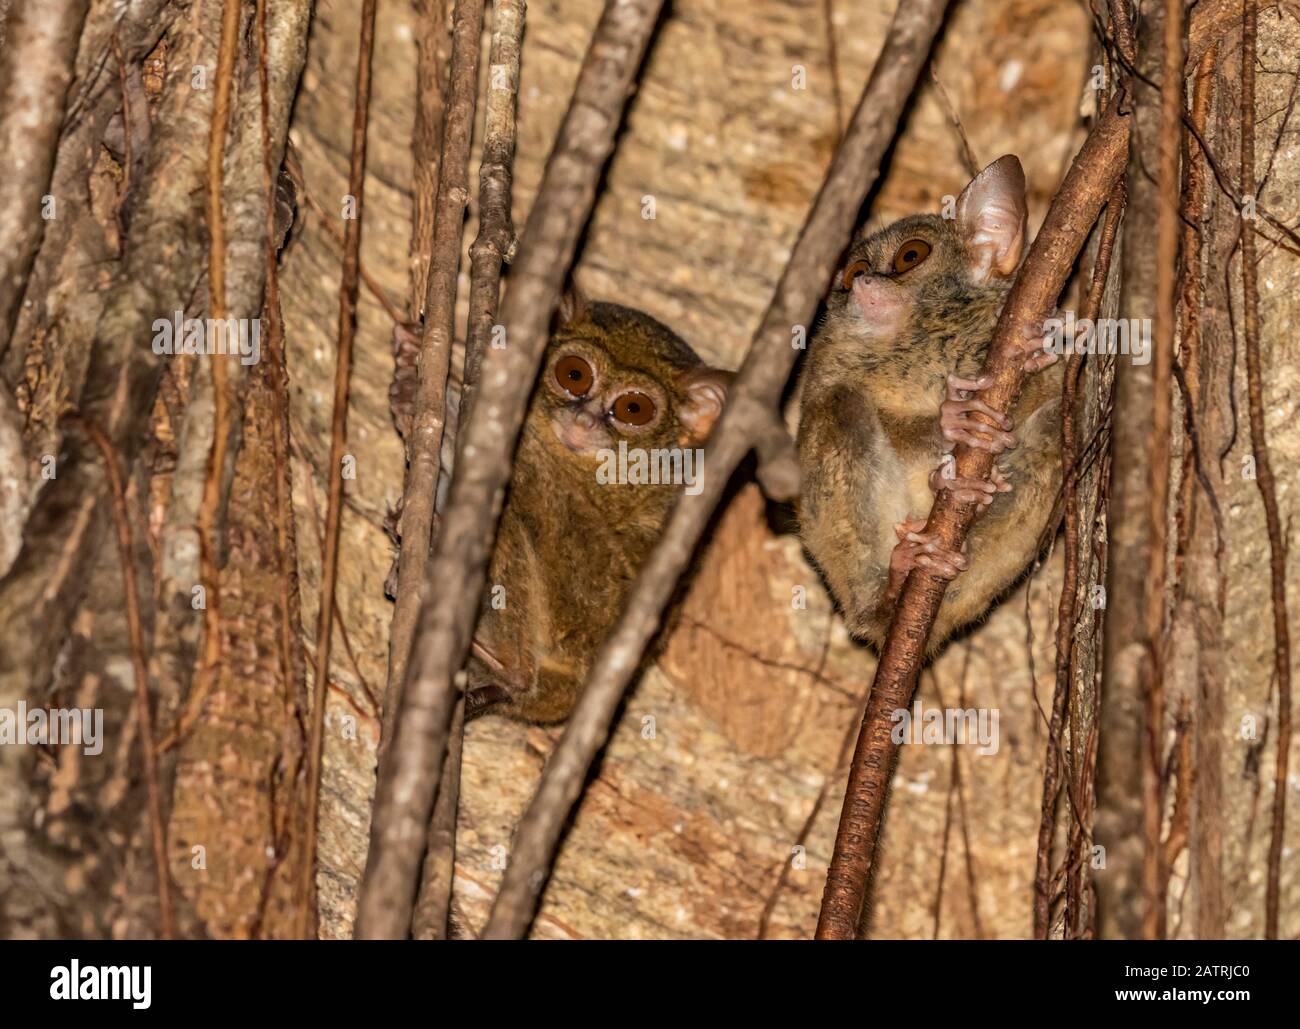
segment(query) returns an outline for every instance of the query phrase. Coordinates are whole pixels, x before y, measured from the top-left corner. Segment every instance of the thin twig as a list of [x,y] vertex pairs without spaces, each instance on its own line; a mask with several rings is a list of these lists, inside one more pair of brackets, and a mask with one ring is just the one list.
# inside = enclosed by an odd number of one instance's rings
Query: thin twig
[[[205,589],[204,635],[198,670],[184,711],[171,730],[164,749],[182,739],[189,725],[197,718],[215,682],[222,651],[220,608],[220,517],[222,477],[226,464],[230,430],[230,407],[227,356],[214,350],[211,356],[214,429],[198,519],[201,576]],[[222,196],[224,177],[223,165],[228,128],[242,3],[238,0],[224,0],[207,166],[207,224],[209,236],[209,313],[214,324],[220,325],[226,317],[226,238]]]
[[730,391],[727,405],[708,443],[705,458],[708,469],[700,495],[682,498],[675,506],[659,544],[641,570],[618,623],[599,652],[561,740],[550,759],[537,792],[518,830],[515,847],[484,936],[488,938],[517,938],[526,933],[561,832],[596,755],[608,738],[615,712],[712,515],[735,468],[754,445],[758,432],[770,422],[798,353],[789,345],[793,329],[809,325],[851,232],[853,222],[879,172],[880,163],[914,89],[947,6],[947,0],[914,0],[898,8],[882,51],[769,306]]
[[968,172],[973,177],[979,174],[981,166],[970,142],[959,114],[947,91],[939,77],[933,64],[930,68],[930,75],[936,89],[936,93],[944,110],[954,127],[961,145],[962,156]]
[[132,652],[138,724],[140,728],[141,759],[144,772],[159,904],[159,934],[161,939],[173,939],[174,930],[167,851],[166,826],[163,818],[157,759],[154,743],[152,713],[131,527],[122,477],[109,440],[93,422],[81,421],[82,427],[101,452],[111,493],[113,514],[118,540],[124,583],[126,615]]
[[[467,341],[458,424],[467,424],[482,359],[496,321],[503,262],[512,258],[516,245],[511,214],[512,168],[516,142],[515,116],[525,6],[522,0],[494,0],[492,35],[478,199],[480,230],[470,249],[471,268]],[[445,760],[413,924],[414,937],[442,939],[447,934],[454,875],[461,758],[464,726],[464,698],[458,703]]]
[[524,13],[524,0],[494,0],[488,88],[485,106],[485,125],[479,181],[480,230],[470,249],[471,273],[465,366],[459,424],[468,424],[481,364],[496,321],[502,265],[513,257],[516,246],[510,205],[516,137],[515,119]]
[[[1256,482],[1264,508],[1269,544],[1274,637],[1274,660],[1278,694],[1278,714],[1271,833],[1268,857],[1265,917],[1265,938],[1277,939],[1279,926],[1280,866],[1284,841],[1287,782],[1291,732],[1290,642],[1286,595],[1286,548],[1279,513],[1264,418],[1262,376],[1259,348],[1259,302],[1254,222],[1242,208],[1241,249],[1244,316],[1243,320],[1250,432],[1256,468]],[[1243,0],[1244,7],[1241,91],[1241,185],[1243,198],[1253,198],[1256,191],[1255,152],[1255,91],[1257,52],[1257,0]]]
[[1172,381],[1178,290],[1178,250],[1181,227],[1180,208],[1181,181],[1179,168],[1184,100],[1184,29],[1182,0],[1165,0],[1163,30],[1156,199],[1156,270],[1152,365],[1151,446],[1148,471],[1147,566],[1143,596],[1145,661],[1142,671],[1145,719],[1142,801],[1144,846],[1142,872],[1144,902],[1143,933],[1150,940],[1166,936],[1167,875],[1161,838],[1165,801],[1163,763],[1165,728],[1165,659],[1166,565],[1169,487],[1171,467]]
[[297,937],[315,936],[315,907],[314,888],[325,715],[343,492],[342,466],[346,441],[346,424],[356,312],[359,290],[359,264],[371,74],[376,6],[376,0],[364,0],[361,13],[348,191],[355,206],[347,224],[339,294],[338,349],[336,356],[330,459],[327,471],[329,485],[316,636],[316,647],[308,763],[308,781],[303,830],[303,852],[297,891]]
[[432,256],[428,274],[424,328],[420,347],[418,384],[407,442],[408,466],[401,510],[401,534],[396,597],[390,628],[388,675],[384,696],[381,758],[390,745],[421,606],[421,597],[429,559],[443,435],[446,422],[446,391],[450,368],[464,216],[469,199],[468,164],[477,101],[478,73],[484,0],[457,0],[453,17],[453,44],[450,88],[444,125]]

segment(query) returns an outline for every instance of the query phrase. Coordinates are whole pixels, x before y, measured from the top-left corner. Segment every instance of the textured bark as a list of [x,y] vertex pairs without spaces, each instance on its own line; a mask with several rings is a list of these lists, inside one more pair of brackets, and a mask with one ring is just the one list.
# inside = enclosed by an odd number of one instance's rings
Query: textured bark
[[20,3],[5,15],[5,48],[0,57],[0,151],[10,156],[7,173],[0,182],[0,359],[4,358],[30,272],[48,217],[58,215],[44,210],[43,198],[50,183],[76,53],[88,7],[88,0],[46,0],[40,3]]

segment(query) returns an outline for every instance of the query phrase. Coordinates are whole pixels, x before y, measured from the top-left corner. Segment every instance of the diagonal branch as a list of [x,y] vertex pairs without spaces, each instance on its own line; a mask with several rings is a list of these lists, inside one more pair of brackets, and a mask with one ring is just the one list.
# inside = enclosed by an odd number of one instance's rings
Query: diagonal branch
[[526,932],[543,882],[564,825],[597,752],[605,745],[619,703],[659,622],[733,471],[771,420],[798,353],[791,345],[792,331],[810,323],[840,255],[848,243],[856,216],[878,174],[882,158],[895,134],[946,10],[948,0],[914,0],[899,7],[882,51],[734,385],[706,452],[706,473],[700,495],[681,498],[656,549],[640,573],[619,622],[598,655],[562,739],[550,759],[536,795],[519,828],[513,853],[484,936],[488,938],[519,938]]
[[[929,633],[947,584],[917,568],[906,579],[880,657],[867,710],[859,736],[824,894],[817,935],[821,939],[852,939],[856,934],[897,749],[891,738],[891,712],[909,707]],[[1004,307],[982,373],[994,379],[985,400],[997,410],[1010,410],[1024,381],[1020,343],[1029,325],[1053,307],[1095,220],[1123,170],[1128,148],[1129,121],[1113,103],[1098,121],[1066,176]],[[949,549],[960,550],[976,511],[975,505],[955,502],[949,492],[938,496],[925,527]],[[958,477],[981,479],[988,476],[994,455],[960,445],[955,452]]]
[[452,481],[449,503],[426,581],[426,595],[406,680],[399,702],[391,746],[381,761],[367,867],[361,890],[355,933],[357,937],[404,938],[409,930],[417,880],[458,688],[453,682],[467,655],[517,438],[548,336],[549,323],[593,203],[598,179],[613,146],[621,115],[662,6],[662,0],[607,0],[532,210],[500,318],[507,345],[485,355],[475,419],[465,428],[464,460]]

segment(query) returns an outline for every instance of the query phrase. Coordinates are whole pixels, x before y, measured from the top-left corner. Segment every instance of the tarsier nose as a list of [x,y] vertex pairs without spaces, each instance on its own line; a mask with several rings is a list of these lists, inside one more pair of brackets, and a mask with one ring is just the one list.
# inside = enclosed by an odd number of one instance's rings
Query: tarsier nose
[[588,430],[594,428],[598,422],[597,418],[588,408],[584,407],[578,409],[574,415],[574,422],[580,428]]

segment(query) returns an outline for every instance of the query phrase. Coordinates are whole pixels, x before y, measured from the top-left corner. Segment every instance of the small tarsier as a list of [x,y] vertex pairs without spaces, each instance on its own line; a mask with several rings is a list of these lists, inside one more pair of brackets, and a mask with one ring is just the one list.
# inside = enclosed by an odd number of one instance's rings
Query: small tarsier
[[[670,482],[611,482],[600,471],[620,447],[654,453],[702,446],[723,408],[732,373],[707,366],[683,340],[651,316],[612,303],[588,302],[574,289],[565,296],[528,409],[501,518],[467,673],[467,718],[490,712],[546,724],[566,719],[575,704],[597,650],[616,621],[633,580],[658,539],[682,484]],[[403,340],[399,331],[399,379],[413,375],[413,362],[401,356]],[[415,339],[407,329],[407,350]]]
[[[953,220],[933,215],[909,216],[856,242],[827,301],[827,315],[811,346],[803,377],[799,450],[802,475],[800,526],[805,546],[821,570],[855,637],[881,645],[905,578],[915,566],[951,582],[933,628],[927,653],[934,654],[952,633],[983,616],[1038,554],[1059,489],[1060,368],[1028,379],[1013,412],[997,412],[979,397],[992,381],[979,375],[999,316],[1024,251],[1027,216],[1024,175],[1017,157],[1005,155],[978,174],[959,195]],[[922,531],[936,492],[982,505],[960,554]],[[999,455],[988,481],[956,478],[949,453],[960,443]],[[1023,343],[1026,373],[1041,371],[1056,361],[1037,328]]]

